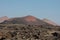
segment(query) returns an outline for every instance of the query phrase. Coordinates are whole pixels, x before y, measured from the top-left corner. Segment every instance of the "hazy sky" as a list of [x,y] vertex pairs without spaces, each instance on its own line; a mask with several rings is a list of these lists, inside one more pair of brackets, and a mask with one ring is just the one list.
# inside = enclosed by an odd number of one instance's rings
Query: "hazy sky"
[[13,17],[18,17],[27,15],[31,15],[35,16],[39,18],[46,18],[56,22],[56,23],[60,24],[60,0],[0,0],[0,17],[4,16]]

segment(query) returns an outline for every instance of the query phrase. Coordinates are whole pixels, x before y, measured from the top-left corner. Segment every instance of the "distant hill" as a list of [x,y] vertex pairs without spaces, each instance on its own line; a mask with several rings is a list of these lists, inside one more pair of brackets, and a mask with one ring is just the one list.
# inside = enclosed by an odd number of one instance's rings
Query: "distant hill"
[[[6,17],[2,19],[6,19],[2,22],[2,24],[29,24],[29,25],[53,25],[53,26],[56,26],[57,24],[47,19],[44,19],[42,20],[30,15],[27,16],[24,16],[24,17],[15,17],[15,18],[11,18],[9,19]],[[8,19],[8,20],[7,19]]]
[[4,21],[10,19],[6,16],[2,17],[0,17],[0,23]]
[[47,23],[33,16],[29,15],[27,16],[22,17],[10,18],[10,19],[3,22],[1,23],[5,24],[9,23],[9,24],[13,23],[11,24],[25,24],[36,25],[42,25]]
[[59,25],[54,22],[45,18],[42,20],[47,23],[52,25],[56,26]]

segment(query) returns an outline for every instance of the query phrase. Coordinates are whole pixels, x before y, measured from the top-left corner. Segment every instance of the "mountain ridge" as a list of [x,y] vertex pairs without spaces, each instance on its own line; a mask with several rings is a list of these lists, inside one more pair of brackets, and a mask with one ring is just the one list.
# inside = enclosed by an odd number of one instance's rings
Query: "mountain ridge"
[[10,23],[9,24],[11,23],[16,24],[16,23],[19,24],[24,24],[37,25],[46,25],[46,24],[50,25],[48,24],[52,25],[57,26],[57,24],[47,19],[40,19],[30,15],[26,16],[20,17],[10,18],[9,19],[2,22],[4,24]]

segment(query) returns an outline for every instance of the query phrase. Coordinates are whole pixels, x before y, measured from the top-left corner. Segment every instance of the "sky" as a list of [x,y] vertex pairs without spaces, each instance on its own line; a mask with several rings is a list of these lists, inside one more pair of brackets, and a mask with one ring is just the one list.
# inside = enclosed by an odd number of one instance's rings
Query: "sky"
[[11,18],[12,17],[19,17],[29,15],[31,15],[41,19],[42,18],[46,18],[55,22],[58,24],[60,24],[60,0],[0,0],[0,17],[5,16],[7,16]]

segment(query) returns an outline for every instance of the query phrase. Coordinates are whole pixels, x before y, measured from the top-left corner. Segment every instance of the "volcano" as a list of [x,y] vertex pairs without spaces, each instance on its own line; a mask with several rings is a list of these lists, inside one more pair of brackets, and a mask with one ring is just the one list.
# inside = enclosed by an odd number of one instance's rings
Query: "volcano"
[[10,19],[3,22],[1,23],[4,24],[25,24],[36,25],[42,25],[47,24],[47,23],[33,16],[29,15],[27,16],[22,17],[10,18]]
[[[22,17],[19,17],[11,18],[2,22],[1,24],[23,24],[36,25],[51,25],[56,26],[56,24],[51,21],[50,21],[46,19],[44,19],[42,20],[30,15]],[[6,17],[5,19],[7,19]]]

